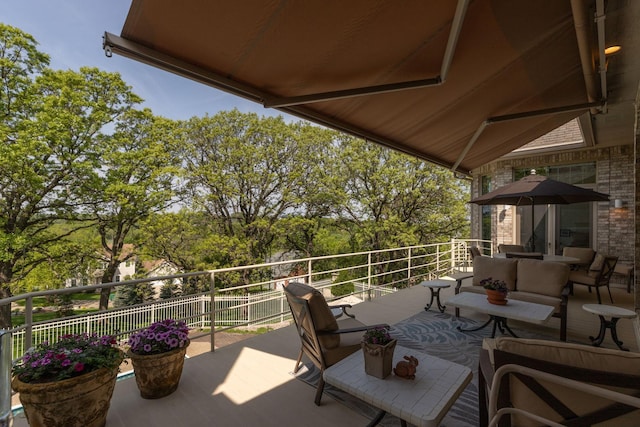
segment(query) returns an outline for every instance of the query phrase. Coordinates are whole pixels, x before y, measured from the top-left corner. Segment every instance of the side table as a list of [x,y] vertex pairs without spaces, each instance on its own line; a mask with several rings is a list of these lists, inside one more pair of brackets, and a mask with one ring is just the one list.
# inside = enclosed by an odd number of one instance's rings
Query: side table
[[[462,281],[469,278],[473,277],[473,273],[466,272],[463,272],[459,273],[453,273],[447,276],[453,279],[456,283],[455,293],[456,295],[460,293],[460,289],[462,285]],[[460,309],[456,307],[455,310],[455,317],[458,318],[460,313],[459,312]]]
[[430,289],[430,301],[425,307],[425,311],[428,311],[433,304],[435,298],[436,299],[438,308],[441,313],[445,311],[446,307],[441,304],[440,295],[441,289],[448,288],[451,286],[452,281],[440,280],[431,280],[427,281],[424,281],[419,284],[425,287]]
[[[604,339],[607,328],[610,329],[612,338],[618,348],[625,351],[629,351],[629,349],[622,347],[623,343],[618,339],[616,327],[618,320],[622,318],[627,319],[634,319],[638,316],[634,311],[614,306],[598,304],[586,304],[581,307],[586,311],[599,316],[600,322],[600,329],[597,337],[589,337],[594,346],[600,346]],[[609,316],[612,320],[608,320]]]

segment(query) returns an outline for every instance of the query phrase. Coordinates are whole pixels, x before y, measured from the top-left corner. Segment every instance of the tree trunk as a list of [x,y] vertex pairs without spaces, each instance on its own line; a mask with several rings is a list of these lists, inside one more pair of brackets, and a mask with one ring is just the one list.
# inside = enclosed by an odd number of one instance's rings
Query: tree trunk
[[[0,307],[0,329],[12,329],[11,308],[11,304],[4,306]],[[12,293],[9,286],[9,282],[7,274],[0,272],[0,299],[8,298],[12,296]]]
[[104,311],[108,310],[108,306],[111,288],[101,288],[100,292],[99,309],[100,311]]
[[[112,283],[117,269],[117,264],[111,259],[104,272],[102,278],[102,283]],[[106,311],[108,308],[110,293],[113,288],[101,288],[100,292],[99,311]]]

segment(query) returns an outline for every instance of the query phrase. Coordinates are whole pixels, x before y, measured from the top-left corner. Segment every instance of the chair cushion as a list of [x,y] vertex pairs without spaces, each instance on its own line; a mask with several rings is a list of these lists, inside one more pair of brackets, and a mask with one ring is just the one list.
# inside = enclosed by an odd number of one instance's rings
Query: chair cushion
[[481,281],[490,277],[496,280],[503,280],[511,292],[516,289],[516,276],[518,264],[518,259],[514,258],[496,258],[486,257],[482,257],[477,257],[473,259],[473,286],[480,286]]
[[598,273],[597,271],[591,271],[587,272],[583,271],[571,271],[569,277],[569,281],[575,283],[582,284],[590,286],[595,286]]
[[525,252],[525,249],[523,245],[503,244],[499,244],[498,247],[498,253],[515,252]]
[[555,297],[561,297],[562,291],[568,281],[570,269],[568,265],[559,263],[530,259],[519,259],[517,266],[517,278],[516,291],[528,292]]
[[[323,295],[317,289],[305,284],[297,282],[291,282],[286,287],[287,291],[298,298],[302,298],[308,301],[310,313],[314,323],[316,331],[333,331],[338,330],[338,324],[335,317],[331,311]],[[340,346],[340,335],[329,335],[327,336],[319,336],[319,340],[322,346],[326,348],[334,348]]]
[[[508,337],[500,337],[493,340],[486,340],[483,344],[483,348],[488,349],[491,357],[493,348],[528,357],[569,366],[613,373],[622,373],[632,375],[640,375],[640,353],[629,352],[570,343],[531,339],[519,339]],[[578,414],[584,414],[607,405],[608,401],[570,389],[560,385],[552,385],[542,382],[568,406]],[[512,400],[516,407],[524,408],[541,416],[553,417],[547,406],[538,399],[536,395],[518,381],[512,378],[511,382]],[[616,419],[616,426],[635,426],[638,422],[638,411],[634,411],[624,416]],[[523,426],[534,425],[518,418],[516,425]]]
[[597,253],[594,259],[589,268],[590,271],[598,271],[602,270],[604,264],[605,258],[603,254]]
[[[355,332],[340,334],[340,345],[334,348],[324,349],[324,353],[325,363],[330,366],[341,360],[345,357],[361,349],[361,343],[364,331]],[[366,326],[355,319],[348,318],[339,322],[340,329],[346,329]]]
[[578,264],[586,266],[591,264],[594,258],[595,252],[592,248],[573,247],[563,247],[563,256],[578,258],[579,260]]
[[[547,340],[515,338],[503,336],[493,339],[487,338],[483,340],[482,347],[491,352],[496,349],[545,361],[583,368],[615,373],[627,373],[631,375],[640,375],[640,353],[617,350],[580,344]],[[494,363],[492,354],[490,354],[492,363]]]

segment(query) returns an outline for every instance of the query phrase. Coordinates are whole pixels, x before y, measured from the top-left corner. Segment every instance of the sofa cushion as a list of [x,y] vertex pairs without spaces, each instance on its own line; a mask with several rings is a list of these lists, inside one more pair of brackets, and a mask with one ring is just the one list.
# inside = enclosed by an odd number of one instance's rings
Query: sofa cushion
[[569,277],[570,269],[568,265],[559,263],[543,261],[531,259],[519,259],[517,266],[517,276],[516,291],[535,293],[555,297],[560,297],[563,289],[567,283]]
[[506,283],[509,290],[511,291],[515,290],[516,284],[517,265],[518,259],[505,259],[486,257],[475,257],[473,263],[473,270],[474,272],[472,284],[475,286],[481,286],[480,283],[483,279],[491,278],[495,280],[502,280]]
[[[331,311],[324,297],[319,290],[303,283],[296,282],[292,282],[286,285],[286,290],[294,296],[307,300],[316,331],[333,331],[338,330],[338,324],[335,317]],[[325,336],[320,336],[319,340],[322,346],[326,348],[334,348],[340,345],[340,335],[327,335]]]

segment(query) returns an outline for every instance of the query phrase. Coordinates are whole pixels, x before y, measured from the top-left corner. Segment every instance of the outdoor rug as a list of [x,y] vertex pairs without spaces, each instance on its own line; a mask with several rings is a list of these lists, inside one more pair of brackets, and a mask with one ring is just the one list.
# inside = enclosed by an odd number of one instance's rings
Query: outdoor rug
[[[483,338],[491,336],[491,326],[475,332],[461,332],[456,329],[458,325],[464,329],[478,327],[481,323],[463,317],[457,318],[451,314],[429,311],[423,311],[392,326],[390,333],[393,337],[398,339],[398,345],[418,350],[443,359],[469,367],[473,372],[473,379],[466,388],[442,421],[441,426],[454,427],[463,426],[474,427],[478,425],[478,392],[477,369],[479,354]],[[327,384],[323,398],[328,395],[355,411],[370,419],[374,418],[379,410],[357,398]],[[297,372],[296,377],[315,387],[320,373],[310,361]],[[515,333],[524,338],[554,338],[518,328]],[[380,423],[381,426],[400,426],[400,420],[388,413]]]

